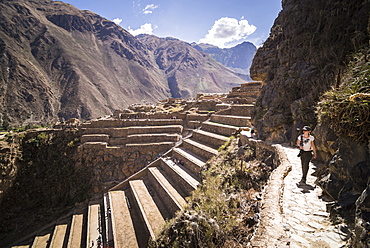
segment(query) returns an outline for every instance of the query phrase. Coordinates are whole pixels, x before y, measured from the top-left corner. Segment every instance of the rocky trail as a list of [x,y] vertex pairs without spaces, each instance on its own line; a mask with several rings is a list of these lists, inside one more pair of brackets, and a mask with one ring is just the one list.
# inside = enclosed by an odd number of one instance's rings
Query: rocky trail
[[263,200],[261,212],[261,219],[260,226],[252,242],[252,247],[287,247],[322,248],[333,248],[344,247],[349,237],[349,233],[347,228],[344,224],[334,225],[329,218],[329,214],[326,210],[326,206],[329,202],[325,200],[321,188],[315,185],[316,178],[313,174],[317,166],[311,162],[306,185],[298,185],[301,178],[301,168],[299,156],[297,158],[298,149],[280,145],[276,145],[280,154],[281,164],[272,174],[269,182],[263,194]]

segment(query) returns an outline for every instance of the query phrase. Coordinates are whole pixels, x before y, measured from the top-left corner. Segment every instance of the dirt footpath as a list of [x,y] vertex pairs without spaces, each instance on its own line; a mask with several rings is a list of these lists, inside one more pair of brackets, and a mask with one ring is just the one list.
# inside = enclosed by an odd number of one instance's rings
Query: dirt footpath
[[307,178],[307,182],[304,186],[298,184],[301,178],[301,170],[300,159],[297,157],[298,149],[280,145],[275,145],[280,154],[281,165],[273,172],[266,188],[263,193],[260,224],[255,236],[251,243],[251,247],[284,247],[333,248],[344,247],[349,236],[340,230],[346,230],[346,227],[341,225],[334,225],[330,222],[326,207],[327,202],[322,199],[322,190],[314,184],[316,177],[311,174],[315,171],[316,166],[311,163]]

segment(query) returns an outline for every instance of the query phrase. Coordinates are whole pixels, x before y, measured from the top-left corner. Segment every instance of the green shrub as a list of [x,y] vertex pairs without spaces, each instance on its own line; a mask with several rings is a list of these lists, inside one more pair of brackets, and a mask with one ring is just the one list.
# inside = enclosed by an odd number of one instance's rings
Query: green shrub
[[68,142],[67,146],[70,147],[74,147],[75,146],[80,142],[78,138],[75,138],[75,139],[69,142]]
[[328,123],[333,130],[338,134],[348,136],[358,141],[364,141],[370,139],[370,82],[370,61],[369,48],[356,54],[349,65],[348,72],[342,80],[342,84],[337,88],[330,91],[323,95],[317,107],[317,113],[319,120],[324,123]]
[[37,147],[39,147],[44,144],[44,145],[49,144],[51,144],[53,137],[53,135],[45,132],[40,132],[37,136],[27,141],[27,143],[29,143],[33,144]]

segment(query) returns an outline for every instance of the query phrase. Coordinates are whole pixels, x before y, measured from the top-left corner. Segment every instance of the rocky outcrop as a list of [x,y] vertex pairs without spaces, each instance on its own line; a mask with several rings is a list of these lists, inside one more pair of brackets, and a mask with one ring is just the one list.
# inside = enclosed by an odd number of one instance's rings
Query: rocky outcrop
[[[364,97],[354,100],[358,95],[365,96],[369,93],[367,72],[369,51],[369,23],[370,4],[366,1],[317,1],[285,0],[281,11],[272,28],[270,36],[256,54],[251,69],[252,79],[264,81],[261,94],[257,101],[254,116],[260,138],[274,142],[289,142],[293,145],[298,133],[297,128],[307,125],[315,127],[313,134],[315,135],[319,162],[323,164],[317,172],[318,179],[317,183],[334,202],[328,206],[333,220],[343,219],[350,225],[354,225],[356,230],[353,236],[353,247],[367,247],[369,243],[369,204],[368,189],[370,181],[369,130],[367,114],[369,110],[368,100]],[[333,108],[324,108],[331,103]],[[329,97],[333,102],[324,100]],[[343,105],[335,103],[343,101]],[[337,109],[339,111],[327,115]],[[330,93],[323,96],[329,89]],[[351,106],[347,111],[346,106]],[[356,112],[357,106],[360,111]]]
[[333,220],[344,219],[346,223],[354,227],[353,239],[352,243],[353,247],[368,247],[368,243],[370,239],[369,232],[369,218],[370,210],[368,207],[370,203],[369,192],[370,164],[369,141],[355,141],[349,137],[343,136],[338,137],[328,125],[319,123],[316,128],[315,133],[317,138],[316,142],[319,158],[324,163],[316,173],[318,178],[316,183],[321,187],[325,195],[329,196],[334,201],[328,207]]
[[368,36],[369,4],[365,1],[328,1],[324,3],[317,1],[286,0],[281,3],[283,8],[271,29],[270,35],[262,47],[258,49],[251,67],[251,77],[255,80],[262,80],[265,84],[261,95],[256,104],[256,111],[255,116],[261,138],[279,142],[294,140],[297,135],[296,129],[308,124],[313,126],[316,122],[315,105],[321,95],[332,87],[337,87],[343,74],[348,56],[364,46],[368,45]]

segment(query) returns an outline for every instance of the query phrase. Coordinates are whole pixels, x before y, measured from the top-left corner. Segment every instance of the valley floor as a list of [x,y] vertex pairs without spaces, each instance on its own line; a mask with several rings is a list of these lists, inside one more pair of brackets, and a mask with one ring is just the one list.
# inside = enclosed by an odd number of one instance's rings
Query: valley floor
[[281,164],[272,174],[269,182],[263,194],[263,202],[261,212],[261,222],[255,237],[252,242],[252,247],[282,247],[333,248],[344,247],[349,237],[346,226],[342,224],[338,225],[334,225],[330,222],[328,213],[326,209],[327,202],[323,196],[321,188],[315,185],[316,178],[313,174],[317,167],[311,162],[306,185],[297,185],[301,178],[301,168],[299,156],[297,158],[298,149],[280,145],[276,145],[280,152],[281,160]]

